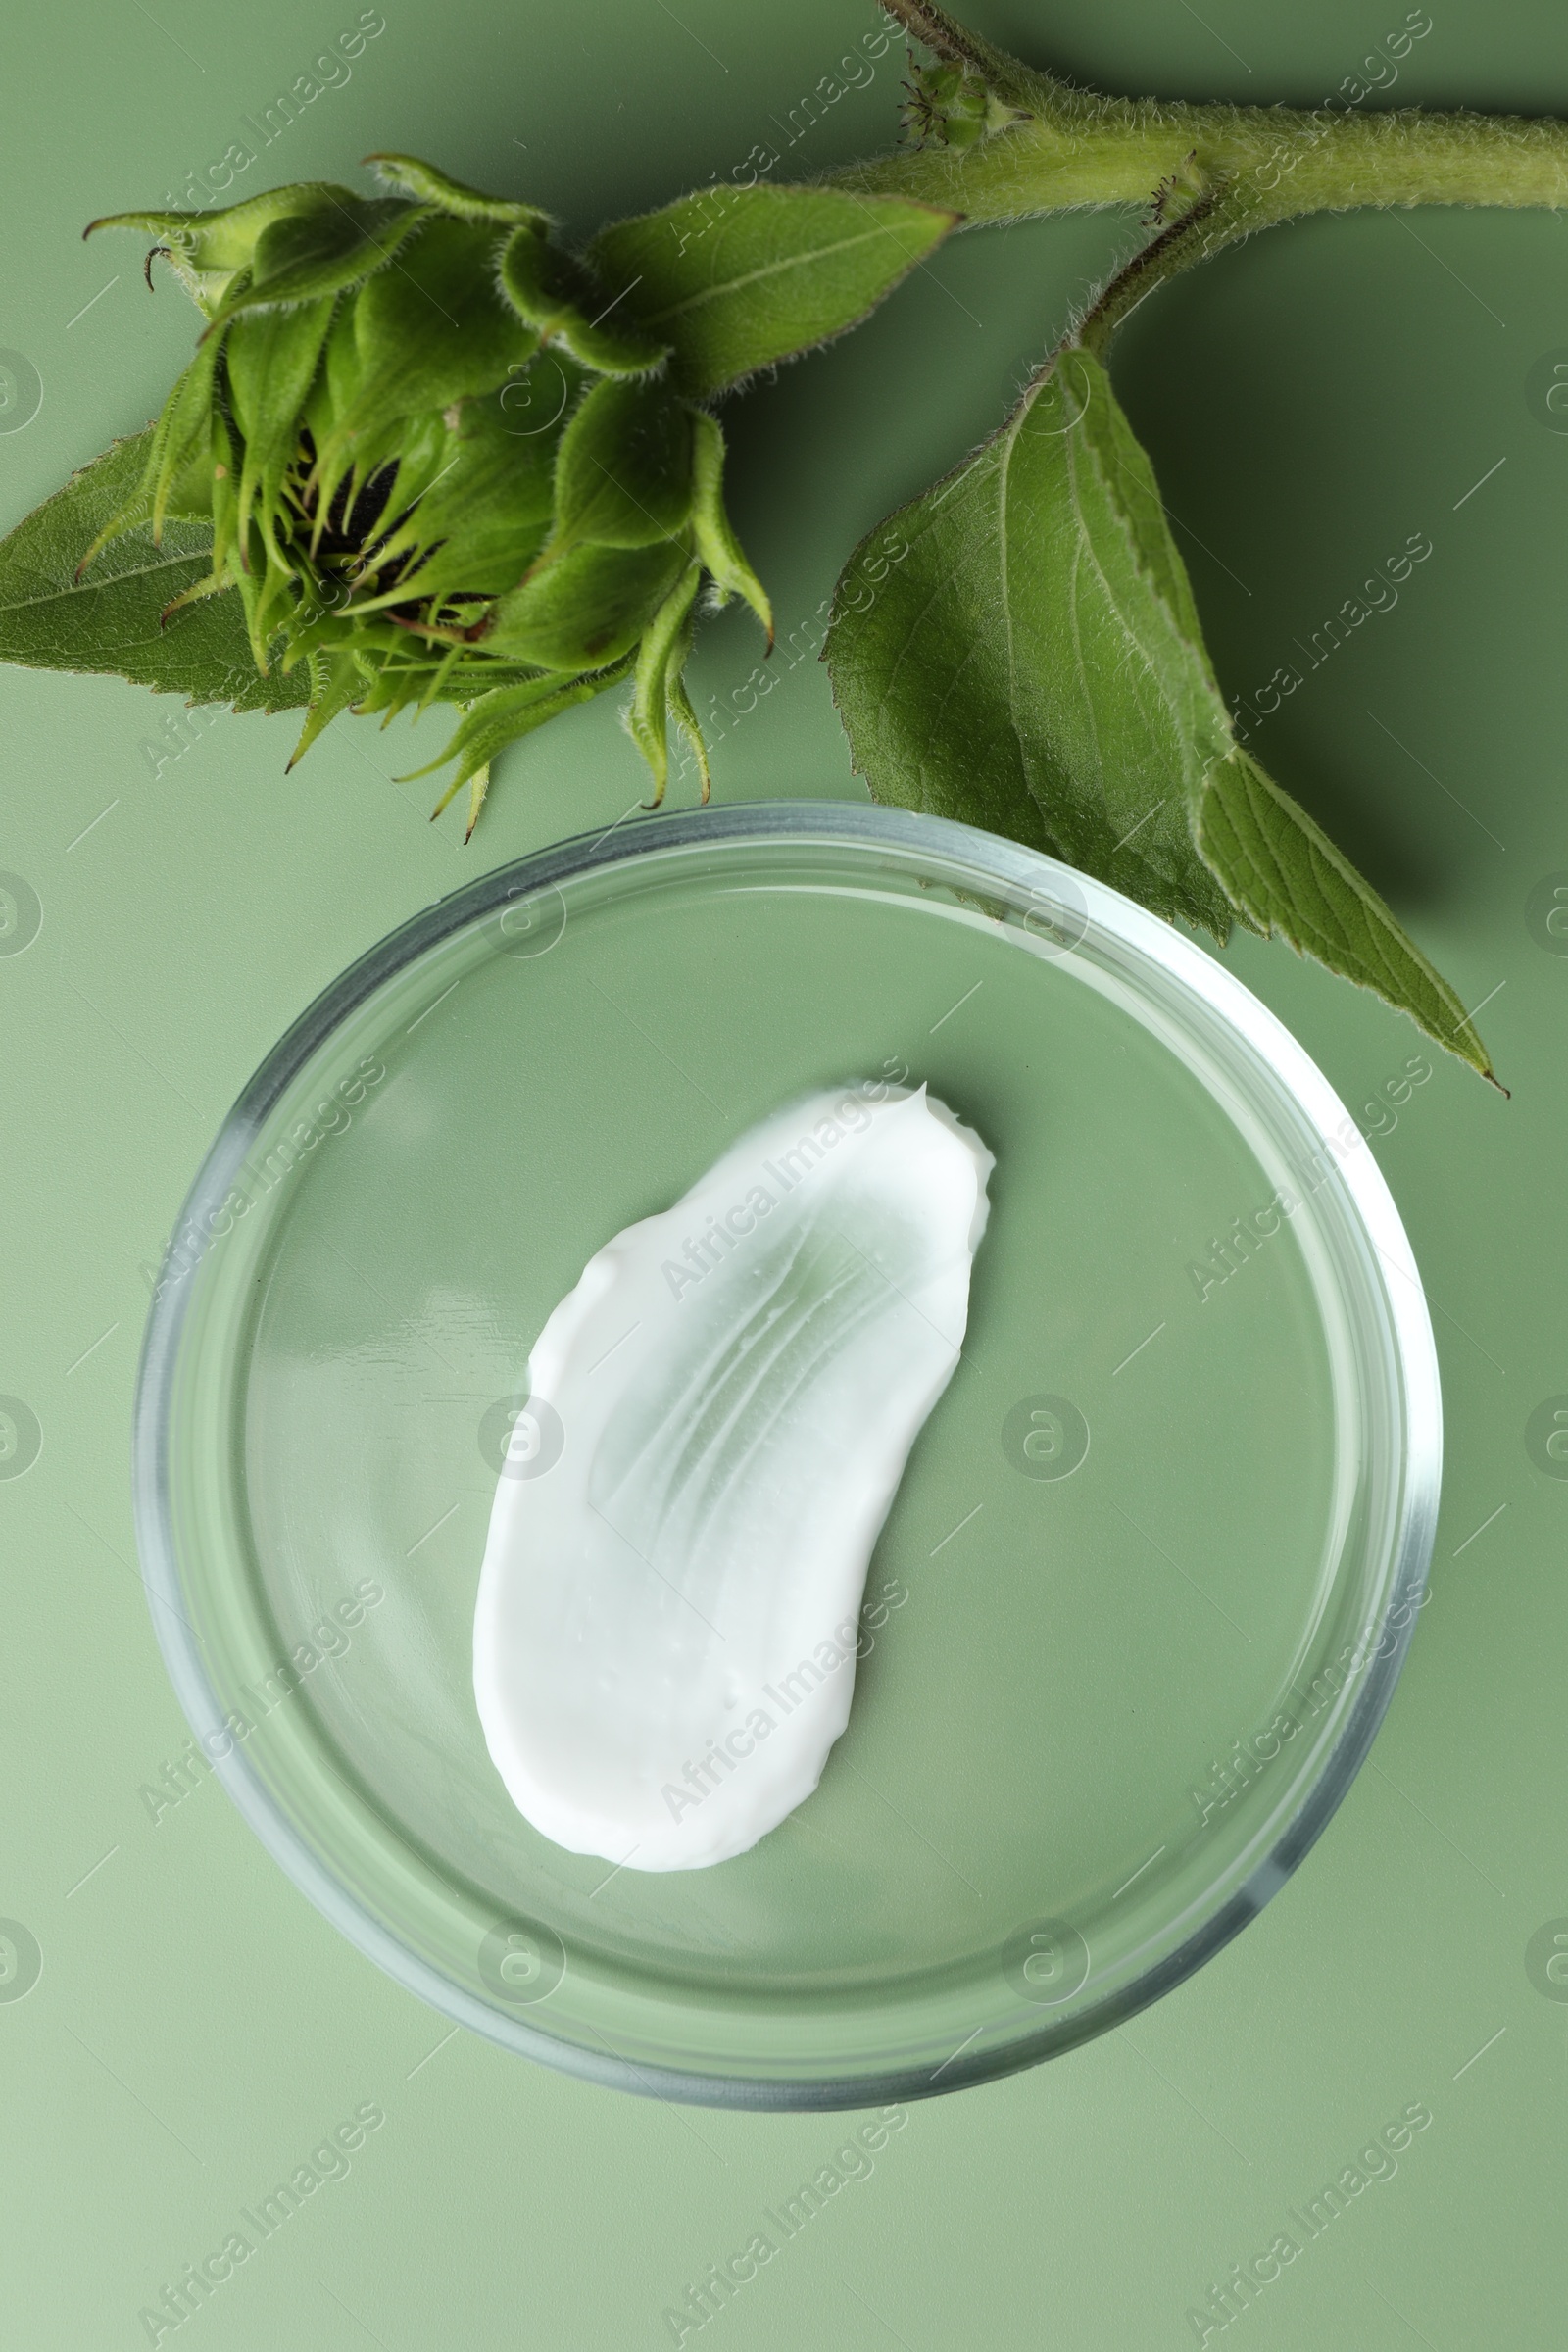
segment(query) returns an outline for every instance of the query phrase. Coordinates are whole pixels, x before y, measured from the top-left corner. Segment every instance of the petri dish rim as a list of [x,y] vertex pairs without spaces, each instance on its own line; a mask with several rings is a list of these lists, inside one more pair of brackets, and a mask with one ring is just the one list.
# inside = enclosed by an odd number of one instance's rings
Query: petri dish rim
[[[180,1348],[212,1221],[278,1102],[323,1045],[386,984],[453,935],[581,874],[704,845],[855,846],[932,858],[983,882],[1085,910],[1088,928],[1161,972],[1220,1040],[1228,1036],[1322,1144],[1352,1126],[1345,1107],[1304,1049],[1241,982],[1202,949],[1106,886],[1041,854],[940,816],[851,803],[796,800],[663,814],[568,840],[488,872],[410,918],[346,968],[292,1023],[236,1099],[190,1187],[165,1259],[183,1251],[180,1279],[158,1285],[145,1328],[133,1414],[132,1486],[138,1551],[156,1634],[177,1697],[197,1734],[224,1721],[223,1703],[181,1604],[182,1583],[170,1468]],[[1418,1272],[1392,1197],[1370,1151],[1335,1152],[1334,1183],[1375,1259],[1399,1279],[1367,1286],[1387,1342],[1387,1373],[1402,1442],[1395,1521],[1384,1563],[1382,1621],[1368,1628],[1365,1663],[1337,1738],[1290,1819],[1239,1885],[1176,1945],[1096,2002],[989,2048],[956,2054],[934,2074],[925,2066],[807,2079],[697,2072],[585,2047],[477,1998],[394,1934],[323,1862],[236,1741],[212,1766],[262,1843],[326,1918],[388,1974],[439,2011],[502,2046],[586,2080],[659,2098],[736,2108],[828,2111],[938,2095],[1043,2062],[1119,2024],[1185,1981],[1240,1933],[1300,1864],[1350,1787],[1394,1693],[1427,1580],[1441,1481],[1442,1410],[1435,1344]],[[1123,983],[1089,975],[1109,994],[1122,995]]]

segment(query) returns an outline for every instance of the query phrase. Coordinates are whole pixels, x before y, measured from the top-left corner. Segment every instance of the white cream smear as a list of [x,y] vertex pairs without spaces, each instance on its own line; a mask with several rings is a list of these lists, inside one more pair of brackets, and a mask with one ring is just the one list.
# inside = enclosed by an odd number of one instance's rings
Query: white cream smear
[[558,1845],[643,1872],[702,1868],[745,1852],[812,1792],[850,1714],[865,1572],[915,1438],[955,1371],[966,1328],[971,1262],[986,1224],[992,1153],[940,1101],[870,1081],[797,1101],[747,1133],[672,1208],[629,1226],[598,1251],[550,1317],[528,1361],[529,1405],[515,1425],[496,1493],[475,1610],[473,1687],[490,1755],[520,1813]]

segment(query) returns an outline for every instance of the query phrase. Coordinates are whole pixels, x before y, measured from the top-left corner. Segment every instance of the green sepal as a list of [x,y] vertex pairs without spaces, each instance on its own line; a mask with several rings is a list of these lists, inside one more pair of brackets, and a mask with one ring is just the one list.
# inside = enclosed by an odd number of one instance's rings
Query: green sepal
[[251,569],[239,573],[238,585],[245,608],[248,630],[259,672],[264,674],[270,665],[271,645],[280,630],[287,629],[292,637],[298,576],[254,527],[249,540],[253,559]]
[[318,453],[323,477],[329,477],[344,452],[372,450],[407,417],[442,410],[493,389],[507,378],[509,369],[526,365],[537,346],[537,336],[517,319],[496,291],[493,232],[481,223],[437,217],[428,221],[393,269],[382,271],[366,284],[353,305],[356,390],[336,411],[329,439]]
[[720,592],[720,601],[736,593],[748,604],[766,630],[769,652],[775,639],[771,603],[736,539],[723,500],[724,438],[717,421],[704,411],[694,412],[694,495],[691,523],[698,553]]
[[151,483],[151,524],[155,544],[160,540],[172,481],[195,461],[210,432],[217,347],[204,344],[182,373],[160,421],[156,472]]
[[361,201],[352,190],[327,183],[298,183],[257,194],[235,206],[208,212],[141,211],[103,217],[88,224],[84,237],[101,228],[125,228],[152,234],[188,292],[210,318],[217,315],[237,271],[251,263],[258,238],[268,225],[292,214],[306,212],[326,200],[351,206]]
[[546,339],[563,342],[577,360],[606,375],[639,375],[660,368],[668,355],[670,344],[638,328],[602,288],[584,265],[530,229],[519,229],[507,243],[500,262],[501,287],[516,312]]
[[165,607],[159,616],[159,629],[164,629],[191,605],[211,598],[228,590],[232,584],[224,575],[215,570],[211,570],[185,588]]
[[492,691],[473,704],[438,758],[396,781],[413,781],[431,773],[451,760],[457,761],[457,772],[433,814],[440,814],[457,791],[508,744],[532,731],[574,705],[588,700],[623,681],[632,667],[628,657],[603,668],[567,678],[548,678]]
[[362,386],[362,366],[356,328],[356,305],[350,301],[336,304],[324,347],[320,376],[314,384],[307,415],[319,449],[330,436],[334,420],[351,407]]
[[289,772],[331,721],[363,697],[367,681],[352,652],[332,658],[318,653],[310,658],[311,699],[302,732],[284,771]]
[[666,676],[666,691],[670,712],[691,746],[698,764],[701,781],[701,802],[705,807],[709,802],[711,790],[711,778],[706,743],[686,686],[682,667],[672,664]]
[[141,475],[125,504],[106,520],[81,557],[75,572],[79,579],[108,546],[136,528],[148,527],[155,545],[161,541],[165,521],[171,514],[211,514],[210,418],[218,347],[202,345],[177,379],[158,419],[139,440],[146,451]]
[[561,442],[555,476],[555,521],[551,558],[586,540],[621,550],[646,547],[679,534],[691,514],[694,490],[692,411],[657,382],[607,378],[590,390],[573,415]]
[[270,553],[285,478],[298,454],[301,422],[319,367],[322,347],[334,313],[331,299],[291,309],[254,312],[232,319],[223,340],[224,370],[234,417],[244,443],[238,501],[239,527],[243,538],[254,509],[258,525]]
[[470,841],[487,795],[490,777],[490,762],[481,767],[470,780],[469,804],[465,832],[465,847]]
[[80,559],[75,576],[80,577],[108,545],[145,523],[150,528],[155,545],[160,541],[168,513],[211,512],[210,424],[220,345],[203,338],[194,357],[176,380],[161,414],[145,439],[146,455],[142,475],[130,500],[105,522]]
[[[213,472],[212,511],[214,537],[214,570],[221,579],[233,575],[237,580],[246,567],[245,551],[239,531],[239,467],[233,438],[221,408],[215,402],[210,405],[204,420]],[[154,530],[157,538],[158,514],[155,504]],[[258,657],[258,667],[265,667],[265,662]]]
[[456,431],[448,435],[451,460],[405,509],[372,560],[376,566],[406,564],[392,595],[439,602],[456,591],[494,597],[514,588],[546,542],[553,510],[553,464],[558,436],[514,434],[496,395],[465,403]]
[[626,723],[653,774],[656,788],[653,807],[663,800],[668,774],[667,724],[669,706],[668,681],[672,669],[678,678],[691,648],[690,618],[702,575],[701,563],[693,561],[665,599],[643,635],[635,665],[635,691]]
[[662,541],[651,547],[621,550],[584,543],[539,570],[492,608],[491,625],[483,640],[486,650],[557,671],[586,670],[613,662],[632,648],[689,560],[683,545]]
[[449,177],[434,167],[416,158],[390,152],[375,152],[361,159],[384,185],[462,220],[532,226],[542,230],[549,226],[549,216],[538,208],[519,201],[489,197]]
[[419,225],[433,217],[430,208],[411,205],[395,199],[341,198],[328,191],[311,209],[288,212],[268,224],[257,237],[249,286],[239,294],[230,291],[218,315],[220,321],[243,310],[295,304],[350,292],[385,266]]
[[311,544],[313,555],[325,525],[339,484],[353,468],[354,453],[346,448],[338,451],[335,473],[324,468],[322,453],[331,445],[338,418],[359,395],[361,372],[355,329],[355,304],[351,300],[336,303],[318,370],[306,401],[303,420],[317,452],[308,486],[317,503]]

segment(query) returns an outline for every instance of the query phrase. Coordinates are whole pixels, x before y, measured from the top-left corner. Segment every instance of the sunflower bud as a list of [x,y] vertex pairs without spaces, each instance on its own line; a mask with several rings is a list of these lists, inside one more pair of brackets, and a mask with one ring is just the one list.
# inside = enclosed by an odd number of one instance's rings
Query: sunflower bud
[[707,757],[683,678],[699,602],[742,597],[772,635],[768,601],[736,542],[722,500],[723,441],[717,422],[667,381],[668,346],[620,317],[584,263],[551,243],[542,212],[466,189],[414,158],[370,157],[388,195],[369,200],[320,182],[278,189],[219,213],[128,213],[92,224],[149,231],[172,266],[209,321],[154,430],[141,485],[83,559],[139,524],[159,535],[169,514],[211,518],[213,570],[165,611],[165,626],[194,598],[237,591],[258,671],[308,664],[311,700],[291,766],[335,715],[455,703],[465,714],[435,767],[456,762],[438,812],[466,781],[471,835],[496,752],[572,705],[630,680],[629,727],[663,797],[671,718],[693,744],[708,798]]
[[919,64],[911,61],[909,78],[905,82],[906,102],[902,113],[906,130],[918,144],[943,144],[959,151],[976,143],[989,127],[992,103],[983,79],[958,65]]

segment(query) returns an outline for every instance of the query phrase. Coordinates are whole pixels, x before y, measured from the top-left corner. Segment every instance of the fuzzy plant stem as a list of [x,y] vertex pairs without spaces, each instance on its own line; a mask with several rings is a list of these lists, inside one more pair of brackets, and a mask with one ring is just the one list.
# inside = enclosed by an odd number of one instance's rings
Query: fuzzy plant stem
[[1172,180],[1190,191],[1223,190],[1233,209],[1219,242],[1317,210],[1436,205],[1568,208],[1568,123],[1560,120],[1328,107],[1313,110],[1107,98],[1067,86],[1003,56],[924,0],[886,0],[887,11],[945,64],[961,67],[984,83],[990,103],[989,134],[969,147],[948,147],[936,139],[834,173],[831,184],[869,194],[899,195],[957,210],[972,227],[1071,209],[1144,204]]

